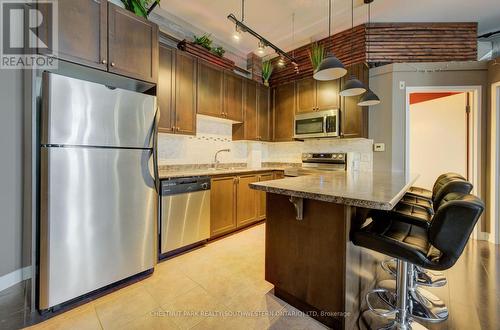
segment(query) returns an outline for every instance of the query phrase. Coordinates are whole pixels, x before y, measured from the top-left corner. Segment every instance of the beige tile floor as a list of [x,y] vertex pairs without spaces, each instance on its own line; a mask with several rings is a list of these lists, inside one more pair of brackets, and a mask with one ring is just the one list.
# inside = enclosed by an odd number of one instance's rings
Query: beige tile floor
[[100,329],[289,329],[324,329],[324,326],[274,296],[272,292],[273,286],[264,280],[264,253],[265,225],[261,224],[241,232],[211,243],[204,247],[158,264],[152,276],[146,279],[41,323],[30,328],[37,329],[83,329],[87,330]]

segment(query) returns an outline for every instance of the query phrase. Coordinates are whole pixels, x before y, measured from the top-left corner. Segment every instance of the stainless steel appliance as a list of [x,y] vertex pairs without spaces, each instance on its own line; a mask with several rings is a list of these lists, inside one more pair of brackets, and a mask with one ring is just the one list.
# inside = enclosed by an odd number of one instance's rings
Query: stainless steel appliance
[[157,222],[158,186],[156,151],[157,106],[156,97],[49,73],[43,73],[41,125],[42,123],[40,178],[40,245],[39,308],[45,310],[152,268],[156,262],[157,244],[155,236]]
[[293,177],[305,175],[327,173],[333,171],[347,171],[347,153],[302,153],[302,167],[287,168],[283,171],[285,176]]
[[161,186],[161,218],[160,257],[167,256],[173,251],[207,240],[210,236],[210,177],[189,177],[162,181]]
[[304,114],[299,114],[295,116],[294,137],[299,139],[310,138],[339,137],[339,109],[333,109],[331,110],[320,111]]

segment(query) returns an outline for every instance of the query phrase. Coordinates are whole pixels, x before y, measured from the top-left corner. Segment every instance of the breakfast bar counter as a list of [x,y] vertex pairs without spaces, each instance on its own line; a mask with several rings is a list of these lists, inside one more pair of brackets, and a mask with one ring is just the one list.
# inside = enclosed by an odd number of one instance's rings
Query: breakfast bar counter
[[359,315],[364,307],[364,294],[375,285],[378,262],[383,256],[354,246],[348,237],[352,228],[358,228],[365,222],[370,209],[391,210],[416,180],[418,176],[399,172],[373,172],[339,171],[326,174],[311,175],[250,184],[250,188],[266,192],[267,206],[265,266],[265,278],[274,285],[274,294],[314,318],[334,329],[359,329]]

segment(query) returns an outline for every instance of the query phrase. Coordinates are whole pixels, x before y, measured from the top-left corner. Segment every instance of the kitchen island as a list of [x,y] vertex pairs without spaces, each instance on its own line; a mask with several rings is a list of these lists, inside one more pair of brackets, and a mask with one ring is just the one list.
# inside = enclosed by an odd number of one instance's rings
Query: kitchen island
[[274,294],[294,306],[323,323],[335,329],[359,329],[359,316],[364,304],[364,294],[375,285],[378,262],[383,256],[374,252],[356,247],[350,242],[349,233],[354,228],[358,228],[365,222],[370,209],[388,210],[392,209],[416,180],[418,176],[397,172],[352,172],[341,171],[325,174],[304,176],[250,184],[250,188],[266,192],[267,204],[265,268],[265,279],[274,285]]

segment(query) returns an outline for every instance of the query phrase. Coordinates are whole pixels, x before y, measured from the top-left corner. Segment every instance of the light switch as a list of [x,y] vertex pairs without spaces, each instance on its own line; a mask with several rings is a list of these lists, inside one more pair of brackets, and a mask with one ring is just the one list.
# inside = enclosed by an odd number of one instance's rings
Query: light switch
[[374,143],[374,152],[384,152],[385,150],[385,143]]

